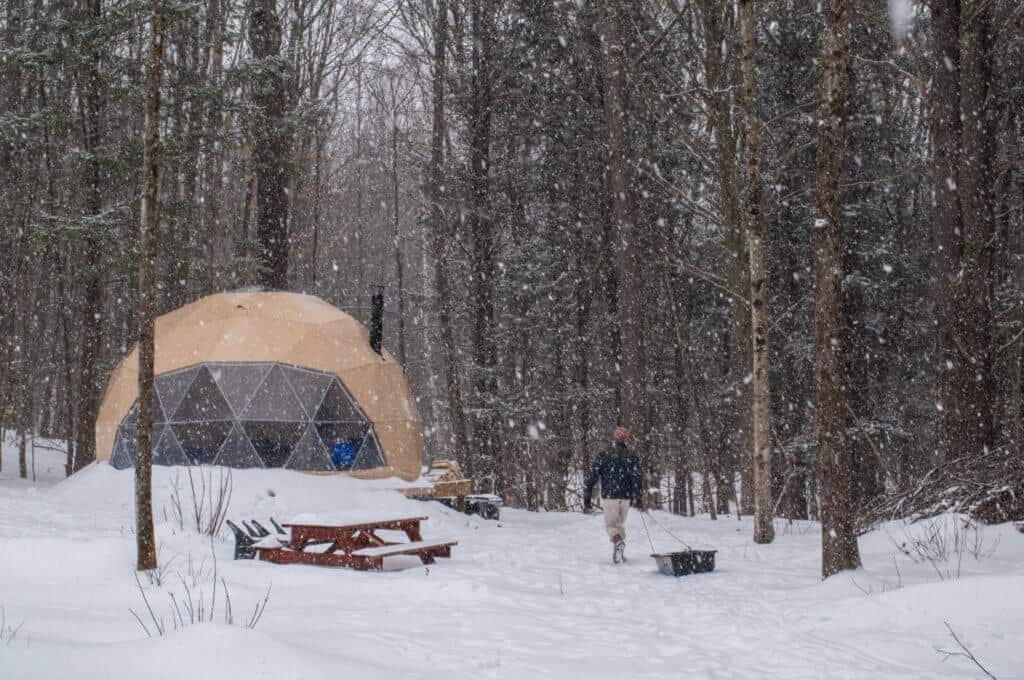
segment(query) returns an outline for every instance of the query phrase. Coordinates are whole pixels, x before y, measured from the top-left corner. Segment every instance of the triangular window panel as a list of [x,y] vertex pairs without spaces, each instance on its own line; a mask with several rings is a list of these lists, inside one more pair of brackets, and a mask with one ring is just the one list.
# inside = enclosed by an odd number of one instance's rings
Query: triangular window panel
[[291,455],[284,467],[291,469],[312,471],[319,470],[334,470],[326,449],[315,428],[310,424],[306,428],[302,437],[294,447]]
[[159,397],[154,397],[154,423],[164,423],[168,422],[167,417],[162,407]]
[[182,423],[228,420],[232,418],[232,414],[228,404],[214,380],[210,371],[206,366],[201,366],[171,422]]
[[119,436],[128,437],[133,442],[135,441],[137,433],[137,421],[126,419],[122,423],[118,430]]
[[214,422],[180,423],[171,426],[183,451],[190,461],[195,464],[211,464],[216,457],[221,447],[233,427],[230,421],[212,421]]
[[134,428],[137,424],[139,407],[139,402],[135,401],[127,416],[122,421],[121,426]]
[[133,447],[130,448],[127,441],[128,436],[123,428],[117,436],[114,448],[114,452],[111,458],[111,465],[116,469],[125,469],[133,467],[135,463],[135,457],[133,454]]
[[333,376],[329,374],[287,367],[284,370],[308,418],[315,418],[328,387],[331,383]]
[[248,421],[242,424],[250,441],[266,467],[282,467],[291,455],[293,448],[304,432],[305,424],[304,422]]
[[368,423],[344,422],[319,422],[315,424],[321,439],[330,451],[334,444],[352,442],[358,447],[361,443],[369,427]]
[[155,380],[155,387],[165,418],[164,422],[170,422],[182,401],[198,372],[197,367],[158,376]]
[[330,385],[318,411],[315,420],[324,422],[331,421],[346,421],[365,422],[365,418],[359,411],[344,388],[336,378]]
[[219,452],[212,464],[236,468],[264,468],[263,462],[256,451],[245,432],[237,422],[221,447]]
[[382,467],[385,465],[384,457],[376,436],[372,429],[367,432],[361,447],[352,466],[352,470],[364,470]]
[[270,364],[232,364],[210,365],[210,371],[234,414],[240,417],[253,396],[271,368]]
[[[139,416],[140,403],[137,399],[129,413],[122,422],[123,427],[136,428]],[[154,409],[155,407],[154,420],[154,424],[162,424],[167,422],[159,396],[154,399]]]
[[306,420],[305,413],[299,400],[287,379],[283,370],[280,366],[274,365],[243,412],[242,417],[246,420],[273,421],[289,421]]
[[157,430],[155,438],[156,444],[154,448],[153,463],[159,465],[188,465],[189,461],[177,439],[171,427],[167,426]]

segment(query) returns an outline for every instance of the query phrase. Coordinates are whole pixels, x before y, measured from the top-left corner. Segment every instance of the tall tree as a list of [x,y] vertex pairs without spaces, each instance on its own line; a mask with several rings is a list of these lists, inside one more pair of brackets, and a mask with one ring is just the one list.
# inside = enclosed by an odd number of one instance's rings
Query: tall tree
[[[706,76],[704,99],[707,105],[709,122],[713,129],[719,190],[719,212],[722,218],[728,261],[728,287],[731,291],[728,353],[723,351],[730,375],[741,405],[736,431],[740,436],[730,436],[730,442],[735,442],[741,475],[741,494],[737,510],[743,514],[754,514],[753,473],[752,467],[753,441],[750,385],[745,384],[751,362],[750,316],[748,303],[749,261],[745,261],[744,221],[740,205],[736,133],[733,120],[731,64],[735,62],[734,50],[728,49],[732,8],[714,0],[701,0],[701,14],[703,33],[703,49],[701,54]],[[721,510],[728,513],[729,494],[720,493],[719,501]]]
[[756,19],[753,0],[741,0],[742,63],[747,145],[747,192],[745,214],[750,270],[750,292],[752,347],[752,387],[753,473],[755,509],[754,541],[758,543],[770,543],[774,537],[773,513],[771,485],[771,402],[768,369],[769,354],[768,347],[767,275],[765,265],[764,225],[761,214],[760,133],[756,63]]
[[[82,188],[85,196],[84,211],[91,219],[86,236],[86,276],[84,296],[80,319],[82,337],[80,353],[75,446],[68,460],[68,474],[78,471],[96,459],[94,432],[95,420],[99,405],[101,372],[104,292],[102,264],[105,238],[103,153],[102,148],[104,104],[103,53],[104,47],[98,39],[88,42],[86,49],[88,56],[78,77],[82,95],[78,98],[82,123],[82,135],[87,162],[83,164]],[[93,25],[99,25],[103,16],[103,0],[87,0],[85,14]]]
[[601,3],[601,59],[604,88],[604,119],[607,137],[606,160],[606,182],[612,208],[611,214],[615,238],[618,245],[617,258],[618,289],[617,308],[621,340],[621,365],[619,369],[619,395],[621,424],[635,433],[642,452],[646,452],[648,434],[645,427],[646,404],[643,365],[643,281],[641,263],[641,236],[637,221],[637,209],[633,183],[629,85],[629,59],[624,35],[627,16],[626,4],[618,0],[610,0]]
[[447,76],[448,24],[448,0],[439,0],[435,12],[433,29],[434,33],[432,87],[432,113],[430,177],[428,186],[430,237],[434,266],[435,303],[441,330],[445,369],[448,406],[452,429],[452,453],[457,461],[467,467],[467,475],[472,476],[472,470],[468,464],[468,438],[464,413],[458,354],[451,315],[451,283],[449,279],[446,242],[449,237],[444,211],[446,196],[444,164],[444,148],[446,132],[445,91]]
[[847,404],[843,388],[841,303],[842,249],[840,180],[842,168],[848,90],[851,34],[850,11],[847,0],[827,0],[825,7],[825,29],[822,42],[823,79],[821,109],[817,138],[816,218],[814,226],[815,272],[816,372],[818,385],[817,432],[821,503],[822,571],[824,578],[843,570],[857,568],[860,564],[854,524],[854,510],[852,506],[850,459],[845,437]]
[[992,376],[993,273],[992,266],[994,158],[993,125],[993,15],[995,3],[984,0],[934,0],[931,4],[934,39],[935,66],[930,97],[933,150],[937,271],[936,301],[938,329],[936,367],[939,416],[939,463],[966,455],[977,455],[994,445],[994,386]]
[[154,325],[155,320],[154,275],[156,259],[154,234],[158,217],[160,160],[160,120],[164,22],[162,0],[153,0],[152,8],[150,53],[147,64],[147,82],[144,127],[143,188],[140,216],[139,297],[139,411],[136,447],[135,488],[137,551],[137,570],[143,571],[157,568],[157,554],[152,512],[152,439],[155,408],[154,367],[155,358]]
[[287,114],[289,98],[287,88],[288,61],[280,55],[282,31],[275,0],[253,0],[249,30],[249,40],[255,61],[251,86],[255,109],[251,129],[253,141],[253,160],[257,183],[257,239],[259,247],[260,283],[269,288],[285,290],[288,286],[288,258],[289,254],[287,189],[289,181],[288,165],[292,149],[292,135]]
[[473,455],[479,458],[488,475],[500,469],[497,458],[499,454],[496,394],[497,349],[494,296],[496,264],[496,230],[491,209],[490,162],[493,110],[493,80],[496,67],[494,54],[496,37],[495,23],[496,3],[492,0],[472,0],[469,7],[471,31],[471,73],[468,140],[469,146],[468,213],[467,218],[471,241],[471,294],[473,323],[472,330],[474,389]]

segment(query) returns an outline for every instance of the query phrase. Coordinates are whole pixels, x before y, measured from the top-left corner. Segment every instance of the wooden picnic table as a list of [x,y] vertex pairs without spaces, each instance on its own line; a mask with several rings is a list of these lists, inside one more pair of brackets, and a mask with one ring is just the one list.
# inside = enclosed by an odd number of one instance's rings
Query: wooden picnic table
[[[345,567],[361,570],[381,570],[384,557],[406,554],[418,556],[423,564],[432,564],[435,557],[451,557],[451,546],[458,544],[452,540],[424,541],[420,531],[420,523],[429,518],[424,516],[408,516],[374,519],[364,517],[335,520],[307,520],[287,522],[282,525],[291,532],[288,540],[279,546],[256,545],[259,559],[281,564],[297,563]],[[384,531],[405,533],[409,542],[397,542],[377,534]]]

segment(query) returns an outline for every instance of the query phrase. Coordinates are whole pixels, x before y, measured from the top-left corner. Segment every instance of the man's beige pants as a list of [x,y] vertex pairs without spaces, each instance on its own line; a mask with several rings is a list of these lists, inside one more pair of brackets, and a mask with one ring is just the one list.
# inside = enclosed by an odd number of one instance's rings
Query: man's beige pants
[[616,542],[616,536],[620,540],[624,541],[626,536],[625,529],[625,524],[626,518],[630,505],[630,501],[626,499],[602,499],[605,527],[612,542]]

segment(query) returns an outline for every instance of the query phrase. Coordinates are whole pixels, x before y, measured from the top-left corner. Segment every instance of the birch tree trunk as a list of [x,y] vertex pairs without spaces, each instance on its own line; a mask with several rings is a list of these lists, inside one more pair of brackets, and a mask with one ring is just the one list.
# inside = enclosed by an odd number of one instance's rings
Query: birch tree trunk
[[816,218],[813,230],[815,258],[816,376],[818,385],[817,430],[821,509],[822,549],[822,573],[825,578],[843,570],[858,568],[860,560],[854,529],[854,512],[851,495],[851,465],[845,437],[847,405],[843,387],[843,365],[841,351],[841,283],[842,273],[840,177],[842,168],[851,38],[850,11],[846,0],[827,0],[825,8],[826,24],[822,42],[823,90],[817,137]]
[[161,0],[153,0],[150,54],[147,65],[147,91],[144,127],[143,191],[140,227],[139,298],[140,339],[139,344],[139,397],[140,405],[137,434],[137,454],[135,470],[137,557],[137,570],[145,571],[157,568],[157,557],[152,512],[152,438],[155,409],[154,366],[155,353],[154,340],[155,307],[154,303],[155,235],[158,205],[160,149],[160,117],[161,95],[160,90],[163,68],[163,11]]
[[766,302],[766,283],[765,249],[761,211],[760,146],[760,123],[758,111],[756,61],[756,30],[753,0],[741,0],[742,63],[747,145],[747,194],[745,215],[750,267],[750,287],[752,350],[752,413],[754,498],[755,516],[754,539],[756,543],[770,543],[774,537],[771,489],[771,452],[770,389],[768,371],[768,322]]

